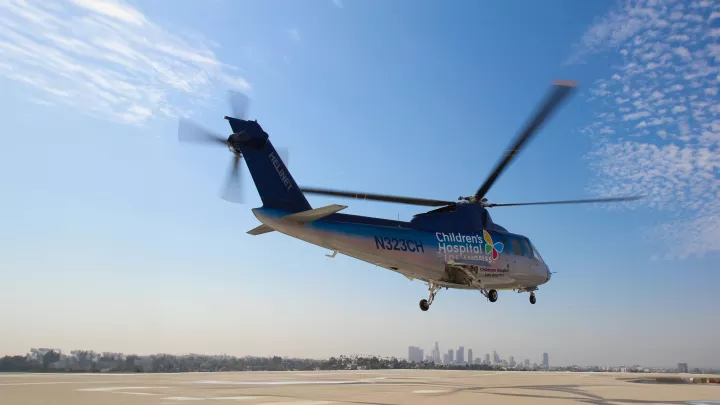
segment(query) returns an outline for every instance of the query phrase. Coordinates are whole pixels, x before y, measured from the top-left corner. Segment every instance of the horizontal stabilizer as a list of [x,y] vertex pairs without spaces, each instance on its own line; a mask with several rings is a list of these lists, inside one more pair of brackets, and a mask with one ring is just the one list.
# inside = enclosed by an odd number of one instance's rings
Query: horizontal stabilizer
[[253,235],[258,235],[274,231],[275,230],[267,225],[264,224],[254,228],[247,232],[248,234]]
[[296,213],[282,217],[282,219],[300,224],[304,224],[310,222],[323,218],[338,212],[348,207],[345,205],[332,204],[327,206],[313,209]]

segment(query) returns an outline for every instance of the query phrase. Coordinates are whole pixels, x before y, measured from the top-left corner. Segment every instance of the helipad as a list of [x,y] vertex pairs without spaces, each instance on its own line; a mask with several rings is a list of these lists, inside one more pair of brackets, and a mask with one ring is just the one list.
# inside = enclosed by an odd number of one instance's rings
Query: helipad
[[141,405],[176,405],[186,403],[235,403],[251,405],[396,404],[561,404],[579,403],[605,405],[616,404],[710,404],[720,400],[720,384],[645,384],[627,381],[638,374],[600,373],[504,372],[465,371],[386,370],[371,371],[263,372],[156,374],[0,374],[0,405],[34,405],[41,404],[64,405],[126,404]]

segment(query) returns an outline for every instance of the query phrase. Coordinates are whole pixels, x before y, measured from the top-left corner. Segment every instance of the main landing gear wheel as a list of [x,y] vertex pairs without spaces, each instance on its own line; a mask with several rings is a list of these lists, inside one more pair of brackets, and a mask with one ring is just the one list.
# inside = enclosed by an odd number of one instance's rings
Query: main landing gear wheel
[[426,301],[426,299],[422,299],[419,303],[420,309],[423,311],[427,311],[434,300],[435,297],[437,293],[437,292],[442,288],[431,283],[428,283],[429,297]]
[[487,296],[491,303],[492,302],[496,302],[498,298],[498,293],[495,289],[491,289],[488,293],[488,296]]
[[536,298],[534,293],[531,293],[529,299],[531,304],[535,304],[536,302]]

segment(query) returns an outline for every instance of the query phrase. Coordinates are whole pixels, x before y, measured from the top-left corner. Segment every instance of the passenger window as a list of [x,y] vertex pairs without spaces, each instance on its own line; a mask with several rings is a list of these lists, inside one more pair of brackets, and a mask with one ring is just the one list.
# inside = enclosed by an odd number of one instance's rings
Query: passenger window
[[518,239],[514,237],[510,238],[509,236],[508,240],[510,241],[511,250],[511,254],[519,256],[523,256],[523,250],[521,245]]

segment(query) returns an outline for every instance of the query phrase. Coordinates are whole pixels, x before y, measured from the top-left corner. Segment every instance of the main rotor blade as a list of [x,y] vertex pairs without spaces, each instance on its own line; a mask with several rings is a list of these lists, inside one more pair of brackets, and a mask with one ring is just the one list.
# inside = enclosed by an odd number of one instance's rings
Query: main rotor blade
[[487,207],[519,206],[540,205],[567,204],[590,203],[603,202],[608,202],[629,201],[638,200],[643,198],[646,196],[630,196],[628,197],[602,198],[596,199],[570,200],[558,201],[540,202],[518,203],[496,204],[489,204],[485,206]]
[[483,198],[503,171],[538,130],[541,126],[543,122],[547,119],[560,103],[570,92],[575,86],[575,82],[565,81],[554,81],[552,91],[541,107],[535,114],[531,121],[529,121],[524,130],[518,135],[510,148],[506,151],[504,156],[496,165],[491,173],[475,194],[475,199],[478,201]]
[[240,168],[239,164],[241,156],[237,153],[233,158],[231,169],[226,181],[225,189],[222,198],[229,202],[242,203],[243,199],[242,187],[240,173]]
[[426,206],[443,206],[455,204],[455,202],[407,197],[388,195],[372,194],[324,189],[314,188],[300,188],[304,193],[313,194],[353,198],[358,199],[379,201]]
[[227,145],[227,140],[220,135],[208,130],[189,120],[185,119],[180,119],[178,125],[178,140],[181,142],[185,142],[201,144],[220,145]]
[[241,119],[246,119],[246,115],[250,100],[248,96],[243,93],[238,92],[230,90],[228,93],[228,101],[234,118]]

